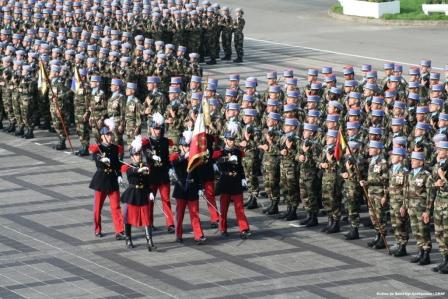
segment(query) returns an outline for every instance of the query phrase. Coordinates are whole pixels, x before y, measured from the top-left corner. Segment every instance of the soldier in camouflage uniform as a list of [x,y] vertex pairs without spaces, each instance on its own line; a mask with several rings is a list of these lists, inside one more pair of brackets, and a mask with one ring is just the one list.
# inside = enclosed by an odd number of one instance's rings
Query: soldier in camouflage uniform
[[222,15],[218,17],[220,18],[219,19],[218,23],[221,28],[221,39],[222,47],[224,51],[224,57],[222,57],[222,60],[231,60],[232,52],[232,42],[233,22],[232,18],[230,15],[230,11],[228,7],[223,7],[221,11],[222,11]]
[[81,145],[81,149],[74,154],[81,156],[85,156],[89,155],[88,149],[90,141],[89,121],[90,111],[90,87],[87,81],[86,83],[87,75],[87,71],[84,69],[80,69],[79,72],[81,82],[78,82],[79,86],[74,91],[74,109],[75,119],[76,131],[80,140]]
[[385,207],[387,203],[388,187],[388,179],[389,179],[387,162],[382,155],[382,151],[384,148],[384,144],[379,141],[370,141],[368,145],[370,158],[367,176],[367,180],[360,180],[360,186],[367,187],[369,200],[369,205],[368,203],[370,217],[376,231],[376,236],[367,243],[368,246],[377,249],[381,249],[385,248],[385,244],[384,239],[386,234],[385,229],[386,222],[385,215]]
[[319,209],[316,188],[318,184],[317,169],[316,161],[314,157],[318,156],[320,152],[320,147],[316,135],[318,129],[317,125],[305,123],[303,129],[303,139],[298,147],[298,151],[295,159],[299,162],[300,172],[299,182],[300,196],[308,216],[299,223],[308,227],[309,227],[318,225],[317,214]]
[[335,151],[335,144],[338,134],[338,130],[329,130],[327,131],[325,139],[325,146],[320,156],[319,167],[322,171],[322,197],[323,205],[327,213],[328,219],[327,226],[320,231],[329,233],[335,233],[340,231],[341,206],[340,197],[337,191],[339,185],[338,164],[334,155]]
[[12,106],[15,120],[17,124],[16,129],[14,132],[14,136],[24,136],[24,127],[22,119],[22,115],[20,109],[20,95],[18,87],[21,81],[22,77],[21,69],[24,61],[14,61],[12,78],[9,83],[12,88],[11,93]]
[[186,114],[184,114],[189,112],[185,109],[185,105],[179,97],[180,89],[176,87],[169,87],[169,103],[165,112],[164,116],[167,127],[166,131],[167,137],[173,141],[173,146],[169,148],[172,152],[177,151],[178,143],[181,132],[183,132],[184,118],[185,120]]
[[112,94],[110,98],[108,99],[107,104],[107,115],[114,120],[115,124],[114,131],[113,129],[114,139],[115,143],[119,145],[124,146],[124,141],[123,136],[125,129],[125,118],[126,98],[120,91],[122,84],[123,84],[121,80],[116,78],[112,78],[111,83],[111,90]]
[[201,41],[202,28],[201,27],[201,22],[198,18],[198,14],[196,10],[194,10],[189,12],[190,18],[190,20],[187,24],[185,28],[189,37],[187,40],[187,48],[190,54],[191,53],[199,53],[200,49]]
[[33,105],[33,95],[36,91],[34,81],[31,75],[32,67],[28,65],[24,65],[22,69],[22,78],[19,84],[18,89],[20,96],[20,105],[21,119],[22,123],[18,125],[25,127],[24,128],[24,133],[23,137],[27,139],[34,138],[33,129],[33,125],[31,117],[31,109]]
[[163,115],[165,114],[166,108],[168,104],[168,100],[163,93],[159,91],[158,86],[160,82],[160,78],[156,76],[147,77],[147,91],[148,89],[147,95],[143,104],[144,113],[147,119],[150,120],[153,114],[157,112]]
[[126,86],[126,94],[127,100],[126,98],[125,119],[125,127],[127,138],[127,144],[129,147],[135,137],[140,134],[141,130],[142,115],[143,111],[141,103],[138,98],[135,97],[135,94],[137,87],[136,83],[128,82]]
[[245,204],[246,209],[254,209],[258,207],[257,199],[259,194],[259,189],[258,170],[260,166],[260,153],[258,148],[258,144],[261,139],[261,131],[255,126],[255,120],[257,113],[255,109],[243,109],[243,120],[244,126],[241,131],[241,135],[239,139],[239,145],[244,153],[243,161],[242,161],[247,180],[249,196],[249,200]]
[[219,37],[217,36],[218,26],[218,21],[213,7],[209,7],[207,10],[207,14],[203,21],[202,25],[204,30],[205,50],[206,55],[210,56],[210,60],[206,63],[211,65],[216,64],[216,48],[218,47]]
[[10,56],[2,57],[2,64],[0,81],[1,93],[3,104],[4,111],[6,114],[8,121],[8,127],[5,127],[4,130],[9,133],[15,131],[16,121],[13,110],[12,105],[12,90],[14,87],[10,82],[12,75],[12,71],[11,64],[12,60]]
[[437,145],[437,163],[434,167],[433,171],[434,185],[436,191],[436,195],[434,203],[434,216],[435,236],[438,243],[441,256],[441,262],[435,267],[431,269],[435,272],[439,272],[443,274],[448,274],[448,184],[446,176],[447,174],[448,141],[441,141],[435,145]]
[[403,217],[407,213],[410,219],[412,233],[417,242],[418,254],[411,259],[411,263],[417,263],[420,265],[426,265],[430,263],[430,252],[432,248],[429,223],[430,221],[430,216],[433,206],[433,194],[434,182],[431,173],[424,169],[425,157],[424,153],[420,152],[412,152],[411,157],[411,165],[412,169],[409,173],[406,181],[404,203],[400,211]]
[[391,211],[390,212],[392,226],[397,246],[393,253],[395,257],[407,256],[406,247],[409,237],[407,226],[409,220],[407,216],[402,217],[399,209],[403,206],[405,193],[404,191],[405,181],[409,171],[403,163],[403,161],[406,155],[406,150],[403,148],[393,148],[391,155],[392,166],[389,170],[389,198]]
[[283,129],[283,134],[280,139],[280,153],[281,157],[280,162],[280,182],[281,192],[285,197],[287,205],[287,210],[279,215],[280,218],[288,221],[297,220],[297,208],[300,202],[298,181],[299,173],[297,162],[295,158],[297,150],[298,136],[295,134],[299,125],[299,121],[294,118],[288,118],[284,120]]
[[263,210],[263,213],[270,215],[278,214],[278,206],[280,198],[280,189],[279,185],[280,181],[280,160],[279,153],[280,155],[279,141],[281,134],[278,126],[281,119],[280,114],[272,112],[268,115],[266,123],[267,127],[264,131],[262,138],[258,147],[263,153],[262,163],[263,179],[265,191],[271,204]]
[[245,24],[245,19],[243,18],[243,14],[244,14],[243,10],[239,8],[238,7],[235,11],[236,16],[233,21],[233,33],[235,50],[237,54],[237,58],[232,62],[240,63],[243,62],[243,54],[244,56],[243,48],[244,36],[243,31]]
[[90,107],[89,105],[90,116],[89,121],[92,131],[93,135],[96,140],[100,140],[100,135],[99,131],[103,126],[104,119],[107,117],[107,101],[105,93],[100,87],[102,80],[101,76],[91,76],[90,85],[90,97],[89,101]]

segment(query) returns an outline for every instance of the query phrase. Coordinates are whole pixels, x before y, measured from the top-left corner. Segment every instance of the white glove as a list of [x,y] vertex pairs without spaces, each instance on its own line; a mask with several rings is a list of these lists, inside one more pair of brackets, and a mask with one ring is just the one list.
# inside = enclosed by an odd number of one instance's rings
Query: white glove
[[186,154],[185,152],[184,158],[187,159],[188,159],[189,155],[189,152],[187,152]]
[[138,173],[146,172],[149,171],[149,168],[145,166],[143,167],[142,167],[138,169]]
[[159,156],[155,155],[154,156],[153,154],[152,159],[157,162],[161,162],[161,158]]
[[241,183],[242,185],[242,187],[247,187],[247,183],[246,179],[242,179]]
[[231,162],[237,162],[238,161],[238,157],[236,155],[232,155],[232,157],[231,155],[228,161]]
[[123,184],[123,178],[120,176],[118,176],[117,181],[119,185]]
[[200,189],[198,192],[198,196],[200,197],[204,197],[204,190]]
[[106,164],[110,164],[110,159],[106,157],[102,157],[104,158],[101,158],[100,162],[101,160],[101,162]]
[[219,168],[217,164],[213,164],[213,166],[214,172],[219,173]]
[[169,176],[170,178],[174,177],[175,173],[174,169],[170,168],[169,171]]
[[149,200],[152,201],[154,201],[154,195],[151,191],[149,195]]

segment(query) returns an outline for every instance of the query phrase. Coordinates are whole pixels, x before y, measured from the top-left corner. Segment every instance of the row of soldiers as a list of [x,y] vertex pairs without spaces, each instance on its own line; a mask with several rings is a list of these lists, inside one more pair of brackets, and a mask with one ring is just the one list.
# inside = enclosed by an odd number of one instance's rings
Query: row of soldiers
[[232,37],[237,57],[233,62],[242,62],[243,54],[243,31],[245,23],[243,10],[239,8],[235,9],[235,16],[231,15],[230,7],[222,7],[217,3],[212,4],[207,0],[200,4],[196,1],[164,1],[94,1],[76,2],[57,0],[59,1],[35,2],[24,2],[20,1],[12,2],[0,1],[2,12],[0,16],[0,29],[9,30],[14,33],[23,35],[30,30],[49,35],[49,41],[58,42],[61,33],[72,35],[89,34],[88,38],[99,40],[103,38],[103,31],[123,32],[132,37],[139,36],[150,39],[163,41],[168,44],[173,44],[186,46],[190,52],[200,53],[200,62],[203,62],[205,57],[210,57],[209,64],[215,64],[222,46],[224,53],[223,60],[231,60],[232,52]]

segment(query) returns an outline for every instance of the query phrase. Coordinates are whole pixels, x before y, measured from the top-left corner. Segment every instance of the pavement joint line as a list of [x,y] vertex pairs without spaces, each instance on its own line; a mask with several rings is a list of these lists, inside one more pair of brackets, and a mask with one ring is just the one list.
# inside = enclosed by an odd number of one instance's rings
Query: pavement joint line
[[[418,64],[410,63],[406,62],[402,62],[391,59],[378,58],[374,57],[367,56],[355,54],[336,51],[329,50],[310,47],[301,46],[278,42],[260,39],[253,38],[249,37],[245,37],[246,40],[254,41],[264,43],[288,47],[297,48],[316,51],[326,53],[338,55],[359,58],[373,60],[382,62],[387,61],[394,62],[402,65],[413,66],[418,66]],[[432,69],[439,70],[444,70],[444,68],[440,67],[434,67],[433,65]]]
[[99,264],[89,259],[83,257],[74,253],[70,252],[59,247],[33,237],[28,234],[19,231],[6,225],[1,224],[2,227],[7,229],[15,233],[29,238],[36,242],[38,242],[48,246],[54,249],[80,259],[84,261],[111,272],[115,274],[126,278],[134,282],[168,296],[172,298],[178,298],[172,294],[157,288],[149,285],[132,277],[114,270],[107,267]]

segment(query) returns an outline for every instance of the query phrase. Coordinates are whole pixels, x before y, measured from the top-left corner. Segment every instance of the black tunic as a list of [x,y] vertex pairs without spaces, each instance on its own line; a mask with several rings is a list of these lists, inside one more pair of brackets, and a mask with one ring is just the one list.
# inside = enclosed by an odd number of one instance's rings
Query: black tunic
[[[147,205],[149,202],[148,198],[150,192],[149,181],[148,179],[150,174],[138,173],[139,165],[132,164],[133,168],[128,166],[126,171],[127,177],[129,184],[128,188],[124,191],[121,197],[121,202],[133,205],[140,206]],[[141,167],[146,166],[145,164]]]
[[[96,164],[97,169],[90,183],[89,188],[96,190],[96,191],[107,192],[107,193],[119,190],[118,180],[118,176],[121,176],[120,168],[121,166],[119,160],[119,147],[114,144],[105,145],[104,143],[99,145],[95,145],[99,150],[96,149],[92,157]],[[105,164],[100,161],[104,157],[110,158],[110,165]]]
[[[242,158],[243,154],[242,151],[235,147],[231,149],[225,149],[221,150],[217,155],[216,151],[213,155],[218,157],[216,160],[218,167],[220,171],[220,178],[217,183],[216,194],[227,194],[234,195],[239,194],[243,192],[242,179],[245,179],[245,175],[244,170],[242,164]],[[238,158],[237,162],[228,162],[229,158],[234,154]]]
[[[166,137],[161,137],[157,139],[151,137],[149,140],[149,144],[143,148],[148,165],[150,165],[151,169],[150,180],[152,184],[162,184],[170,182],[169,175],[169,169],[170,165],[169,160],[169,141]],[[158,165],[157,162],[152,159],[152,155],[158,155],[161,159],[161,165]]]
[[[214,171],[213,167],[214,161],[209,157],[204,164],[200,165],[198,168],[198,170],[201,182],[209,181],[213,181],[214,179]],[[212,135],[208,134],[206,135],[207,147],[208,151],[211,155],[213,152],[213,148],[214,138]]]
[[201,189],[200,178],[198,174],[197,168],[195,169],[188,175],[187,171],[188,159],[186,159],[182,156],[173,161],[172,160],[172,164],[178,180],[175,183],[172,197],[179,199],[192,200],[199,200],[198,191]]

